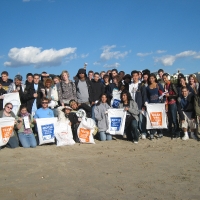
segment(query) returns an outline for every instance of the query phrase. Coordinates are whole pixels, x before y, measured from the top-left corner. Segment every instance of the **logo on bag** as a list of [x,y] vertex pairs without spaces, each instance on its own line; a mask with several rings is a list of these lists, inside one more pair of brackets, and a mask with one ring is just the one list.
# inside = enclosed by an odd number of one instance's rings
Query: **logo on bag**
[[1,127],[2,139],[3,143],[7,143],[9,139],[13,132],[13,126],[8,126],[4,127]]
[[112,107],[114,108],[118,108],[120,103],[120,100],[116,99],[114,99],[113,102]]
[[84,140],[85,142],[89,142],[90,130],[84,128],[80,128],[79,137],[79,138]]
[[162,112],[151,112],[150,115],[150,119],[152,126],[162,126]]
[[119,131],[121,123],[121,118],[119,117],[112,117],[110,118],[111,120],[111,131]]
[[54,138],[54,124],[48,124],[46,125],[41,125],[42,134],[43,140],[48,140]]

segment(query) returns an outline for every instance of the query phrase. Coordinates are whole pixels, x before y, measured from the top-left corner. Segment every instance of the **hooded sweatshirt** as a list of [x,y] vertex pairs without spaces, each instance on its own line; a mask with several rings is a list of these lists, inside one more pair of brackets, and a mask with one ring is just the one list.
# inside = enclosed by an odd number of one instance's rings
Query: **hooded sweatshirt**
[[95,106],[94,111],[96,121],[97,119],[97,125],[100,133],[102,131],[107,131],[108,129],[108,121],[107,114],[105,112],[111,107],[106,103],[100,103],[100,104]]

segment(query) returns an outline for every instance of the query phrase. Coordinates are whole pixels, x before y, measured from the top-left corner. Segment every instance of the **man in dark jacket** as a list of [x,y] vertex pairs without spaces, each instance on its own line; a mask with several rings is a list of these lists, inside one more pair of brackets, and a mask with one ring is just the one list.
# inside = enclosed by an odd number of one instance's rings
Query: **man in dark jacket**
[[188,127],[190,127],[191,131],[191,135],[190,135],[192,139],[196,139],[196,137],[194,133],[196,128],[195,116],[194,101],[194,95],[191,93],[189,93],[188,88],[184,86],[181,90],[182,92],[182,94],[180,98],[179,99],[177,106],[180,120],[181,120],[181,128],[182,128],[184,133],[184,137],[182,137],[182,140],[187,140],[189,139],[188,132]]
[[87,103],[85,104],[90,105],[91,101],[90,103],[91,95],[91,81],[87,78],[86,71],[85,69],[81,68],[78,72],[75,78],[75,82],[77,94],[77,99],[78,103]]
[[40,80],[40,76],[38,74],[34,74],[33,78],[33,82],[31,83],[27,81],[26,83],[26,87],[24,93],[23,99],[27,102],[27,108],[28,112],[32,113],[34,116],[35,111],[39,108],[41,107],[41,100],[44,96],[44,92],[45,92],[44,86]]
[[139,72],[135,70],[131,72],[131,74],[133,81],[134,82],[129,85],[129,91],[131,95],[133,100],[137,103],[139,111],[140,111],[139,118],[139,128],[141,132],[142,136],[142,139],[146,139],[146,117],[144,116],[145,106],[146,105],[144,105],[147,100],[146,92],[146,88],[144,84],[140,83],[139,82]]
[[95,105],[95,102],[99,100],[102,94],[104,93],[105,89],[103,84],[100,79],[100,76],[98,72],[95,72],[94,74],[94,78],[91,82],[91,93],[92,95],[90,96],[90,100],[92,108],[92,119],[96,120],[95,119],[94,112]]

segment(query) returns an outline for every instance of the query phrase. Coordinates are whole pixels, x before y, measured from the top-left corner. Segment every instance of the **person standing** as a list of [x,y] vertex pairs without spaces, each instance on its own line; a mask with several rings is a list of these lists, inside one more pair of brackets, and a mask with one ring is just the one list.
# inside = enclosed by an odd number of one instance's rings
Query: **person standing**
[[[163,75],[163,80],[165,84],[164,85],[164,89],[166,93],[165,95],[167,99],[166,103],[167,107],[168,117],[169,125],[169,129],[172,134],[171,138],[179,138],[180,136],[178,131],[177,130],[178,126],[177,121],[177,103],[178,93],[177,89],[175,85],[169,81],[167,72],[166,74],[165,72]],[[172,126],[173,124],[173,128]]]
[[92,92],[91,89],[91,82],[87,77],[85,69],[81,68],[82,69],[79,69],[77,74],[75,78],[75,84],[76,88],[77,98],[78,103],[84,103],[88,105],[90,105],[91,93]]
[[68,71],[62,71],[61,76],[61,81],[57,84],[56,85],[58,93],[58,98],[60,102],[60,103],[63,107],[65,104],[69,104],[69,102],[71,99],[75,99],[75,100],[77,99],[76,94],[76,87],[74,83],[70,80],[69,79],[69,75]]
[[145,109],[145,103],[147,100],[146,92],[146,88],[143,84],[139,82],[139,72],[135,70],[131,72],[132,79],[133,81],[129,86],[129,91],[133,100],[136,102],[140,113],[139,114],[139,128],[141,132],[142,136],[142,139],[146,139],[146,118],[143,113],[144,113]]
[[[151,73],[149,76],[148,83],[150,84],[146,87],[147,97],[147,102],[150,103],[161,103],[161,101],[159,97],[163,95],[161,94],[164,93],[164,89],[160,83],[158,83],[157,79],[155,75],[156,74]],[[154,136],[156,132],[157,131],[159,138],[162,138],[163,136],[162,129],[151,129],[150,132],[150,139],[153,140],[154,138]],[[165,97],[163,100],[163,104],[165,101]]]
[[100,79],[99,73],[95,72],[94,74],[94,78],[91,82],[91,95],[90,99],[92,110],[92,119],[95,120],[94,112],[95,106],[96,101],[98,101],[103,93],[104,93],[105,89],[103,84]]

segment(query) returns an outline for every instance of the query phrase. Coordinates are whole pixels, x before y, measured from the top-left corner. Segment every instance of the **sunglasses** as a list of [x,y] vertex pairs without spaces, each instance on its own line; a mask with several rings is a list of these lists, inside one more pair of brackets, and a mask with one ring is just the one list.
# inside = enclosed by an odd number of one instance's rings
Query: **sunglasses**
[[48,102],[42,102],[42,104],[48,104]]
[[12,109],[12,107],[6,106],[7,108]]

